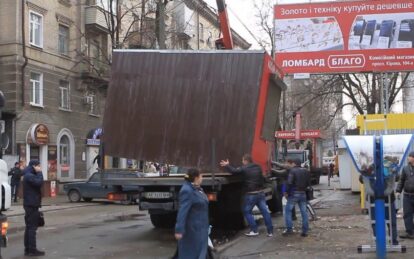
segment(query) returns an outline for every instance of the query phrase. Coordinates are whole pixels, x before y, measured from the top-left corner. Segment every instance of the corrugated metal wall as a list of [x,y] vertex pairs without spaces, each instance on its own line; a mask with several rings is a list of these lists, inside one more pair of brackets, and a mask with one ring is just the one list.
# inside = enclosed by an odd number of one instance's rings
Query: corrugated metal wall
[[189,166],[210,167],[212,163],[212,152],[215,148],[216,160],[228,158],[235,164],[240,164],[243,153],[251,152],[256,120],[257,105],[264,61],[264,52],[200,52],[190,51],[184,52],[162,51],[120,51],[113,54],[112,76],[109,88],[103,124],[105,148],[108,154],[114,156],[171,163]]

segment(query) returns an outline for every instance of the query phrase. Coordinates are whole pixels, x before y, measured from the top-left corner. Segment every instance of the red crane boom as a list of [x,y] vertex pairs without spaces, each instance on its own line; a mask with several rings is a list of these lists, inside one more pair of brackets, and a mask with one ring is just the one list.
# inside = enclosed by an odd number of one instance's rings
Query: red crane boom
[[219,49],[233,49],[233,41],[231,33],[231,29],[229,23],[228,15],[226,7],[225,0],[216,0],[217,5],[220,24],[220,27],[223,37],[217,40],[216,41],[216,48]]

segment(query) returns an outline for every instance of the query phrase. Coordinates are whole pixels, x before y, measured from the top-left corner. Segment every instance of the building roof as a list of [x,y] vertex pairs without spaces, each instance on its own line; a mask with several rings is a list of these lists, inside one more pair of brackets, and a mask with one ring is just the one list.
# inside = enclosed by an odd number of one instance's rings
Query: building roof
[[[118,50],[113,53],[112,75],[106,105],[103,124],[105,149],[108,155],[171,163],[179,165],[209,168],[213,162],[212,151],[217,159],[228,158],[233,161],[239,161],[242,155],[251,151],[254,136],[258,101],[265,57],[265,51],[176,51]],[[272,135],[275,129],[273,124]]]

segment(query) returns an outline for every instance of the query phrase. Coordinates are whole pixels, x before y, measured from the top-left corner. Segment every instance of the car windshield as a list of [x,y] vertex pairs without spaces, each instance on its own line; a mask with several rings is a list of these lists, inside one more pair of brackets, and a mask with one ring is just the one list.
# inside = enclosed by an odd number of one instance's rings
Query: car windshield
[[173,166],[171,168],[170,166],[169,173],[172,174],[185,174],[188,170],[189,169],[185,167]]
[[285,160],[287,160],[292,159],[290,160],[300,159],[301,163],[305,162],[303,160],[303,153],[287,153],[286,158],[285,156]]
[[100,182],[100,176],[98,174],[94,174],[90,177],[88,182]]

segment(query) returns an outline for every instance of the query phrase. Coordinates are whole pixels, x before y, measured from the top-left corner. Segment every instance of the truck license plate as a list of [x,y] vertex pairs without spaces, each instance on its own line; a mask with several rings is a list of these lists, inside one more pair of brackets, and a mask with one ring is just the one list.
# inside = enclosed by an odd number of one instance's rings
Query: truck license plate
[[167,199],[172,197],[172,194],[169,192],[145,192],[143,196],[148,199]]

